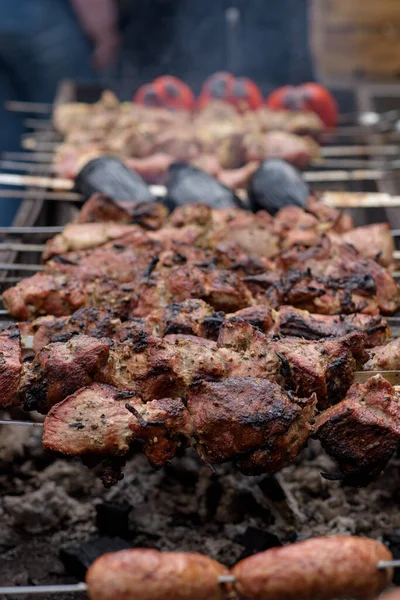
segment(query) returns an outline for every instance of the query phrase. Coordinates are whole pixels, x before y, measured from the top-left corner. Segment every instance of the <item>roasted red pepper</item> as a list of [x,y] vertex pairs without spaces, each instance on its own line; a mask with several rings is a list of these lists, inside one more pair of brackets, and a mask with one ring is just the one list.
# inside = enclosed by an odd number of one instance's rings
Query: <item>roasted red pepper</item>
[[315,83],[306,83],[296,87],[292,86],[285,86],[274,91],[270,95],[267,99],[267,106],[274,109],[293,110],[302,110],[315,112],[327,127],[336,127],[338,116],[338,109],[336,101],[330,92],[322,85]]
[[193,110],[195,103],[195,99],[193,93],[188,85],[176,77],[167,75],[159,77],[150,84],[143,85],[138,91],[134,98],[134,102],[144,105],[162,107],[170,109],[180,109]]
[[203,108],[210,100],[223,100],[233,105],[241,112],[248,110],[254,110],[258,108],[262,105],[263,99],[261,92],[256,84],[251,80],[245,77],[236,78],[228,72],[218,72],[208,78],[204,83],[198,101],[198,107]]

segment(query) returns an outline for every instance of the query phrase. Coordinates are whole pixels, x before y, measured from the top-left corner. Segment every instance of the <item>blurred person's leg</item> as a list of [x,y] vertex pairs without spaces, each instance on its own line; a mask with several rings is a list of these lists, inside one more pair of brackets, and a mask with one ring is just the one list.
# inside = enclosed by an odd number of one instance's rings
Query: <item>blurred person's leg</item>
[[[23,130],[23,115],[7,111],[4,106],[5,102],[11,98],[19,98],[18,90],[13,82],[4,65],[0,65],[0,153],[7,151],[17,151],[19,148],[21,134]],[[11,198],[0,198],[0,225],[5,226],[10,225],[20,205],[20,200]],[[4,189],[4,186],[0,186],[0,189]]]
[[[6,100],[37,101],[51,102],[56,92],[58,83],[63,79],[70,78],[78,81],[95,82],[98,77],[91,63],[92,46],[82,31],[70,6],[68,0],[0,0],[0,153],[9,150],[18,150],[24,116],[6,112],[3,105]],[[18,202],[11,200],[1,200],[0,224],[10,223],[18,207]]]

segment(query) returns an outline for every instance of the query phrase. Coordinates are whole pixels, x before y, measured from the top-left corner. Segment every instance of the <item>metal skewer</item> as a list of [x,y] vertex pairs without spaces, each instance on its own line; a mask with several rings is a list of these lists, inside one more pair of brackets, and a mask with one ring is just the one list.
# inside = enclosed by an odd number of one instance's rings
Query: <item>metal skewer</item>
[[[8,594],[13,595],[32,594],[55,593],[71,592],[74,593],[88,591],[88,585],[83,582],[77,584],[29,586],[14,586],[0,587],[0,595],[6,595]],[[400,560],[394,560],[390,561],[381,561],[377,563],[377,569],[379,570],[400,567]],[[218,577],[218,583],[234,583],[237,578],[233,575],[223,575]]]
[[70,592],[74,593],[87,591],[88,587],[86,583],[81,582],[77,584],[53,585],[27,586],[16,586],[0,587],[0,595],[6,595],[39,594],[52,593],[57,593]]
[[38,427],[43,428],[43,423],[32,421],[11,420],[7,420],[3,419],[4,420],[0,420],[0,425],[10,425],[10,424],[18,426],[23,426]]

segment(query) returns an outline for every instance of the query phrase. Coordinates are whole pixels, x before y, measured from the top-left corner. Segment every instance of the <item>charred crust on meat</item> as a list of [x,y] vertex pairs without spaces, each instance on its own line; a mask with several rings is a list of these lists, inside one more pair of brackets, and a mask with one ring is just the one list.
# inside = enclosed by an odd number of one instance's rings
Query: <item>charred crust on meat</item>
[[159,256],[153,256],[150,261],[148,265],[143,273],[143,277],[144,279],[149,278],[152,273],[156,267],[160,259]]

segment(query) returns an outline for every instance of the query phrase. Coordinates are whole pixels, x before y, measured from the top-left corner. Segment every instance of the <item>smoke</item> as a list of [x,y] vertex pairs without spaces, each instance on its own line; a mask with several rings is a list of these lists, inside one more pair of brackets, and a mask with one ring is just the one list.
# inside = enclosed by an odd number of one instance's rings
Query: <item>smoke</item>
[[183,79],[198,93],[204,79],[216,71],[230,70],[237,75],[243,75],[254,79],[265,93],[281,85],[312,79],[312,74],[307,41],[307,0],[144,0],[135,3],[125,33],[125,63],[129,64],[136,87],[163,74],[171,74]]

